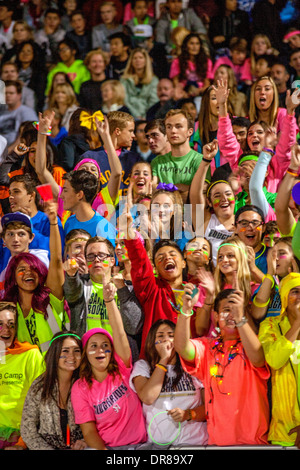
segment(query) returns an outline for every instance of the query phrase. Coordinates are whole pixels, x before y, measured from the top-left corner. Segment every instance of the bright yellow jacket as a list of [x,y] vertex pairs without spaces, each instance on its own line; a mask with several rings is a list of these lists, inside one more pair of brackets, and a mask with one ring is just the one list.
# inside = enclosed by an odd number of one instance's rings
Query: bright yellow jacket
[[268,438],[271,443],[286,446],[293,446],[295,442],[296,437],[295,433],[288,435],[289,431],[293,428],[300,425],[300,413],[298,387],[299,376],[300,348],[300,342],[296,341],[295,344],[286,339],[285,335],[291,326],[286,315],[284,314],[279,316],[267,318],[261,323],[258,336],[264,350],[266,360],[271,368],[272,386],[272,416]]

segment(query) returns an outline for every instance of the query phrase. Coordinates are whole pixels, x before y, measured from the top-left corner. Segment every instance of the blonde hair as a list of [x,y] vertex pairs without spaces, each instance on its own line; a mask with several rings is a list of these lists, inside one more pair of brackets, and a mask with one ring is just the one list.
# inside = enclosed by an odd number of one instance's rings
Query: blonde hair
[[[135,85],[142,84],[150,84],[154,76],[153,69],[150,57],[148,53],[145,49],[137,47],[130,54],[126,67],[122,76],[123,79],[130,79],[130,78],[134,81]],[[145,66],[143,76],[141,79],[137,76],[132,64],[133,58],[136,53],[140,53],[144,56],[145,60]]]
[[104,61],[105,65],[109,64],[108,63],[107,56],[101,48],[97,48],[99,49],[92,50],[87,53],[84,59],[84,65],[88,68],[92,57],[95,55],[101,55]]
[[269,109],[269,122],[265,122],[270,126],[274,126],[276,121],[279,104],[279,100],[277,88],[272,78],[268,76],[264,76],[260,78],[252,85],[250,94],[249,117],[250,121],[252,122],[260,119],[258,110],[255,101],[255,91],[257,86],[260,82],[264,80],[268,80],[272,86],[273,90],[273,100],[271,105]]
[[54,88],[52,95],[49,101],[49,108],[57,108],[56,97],[55,99],[56,92],[60,90],[64,90],[66,92],[67,100],[67,106],[69,107],[73,105],[78,105],[76,95],[73,88],[71,84],[65,83],[60,83],[62,84],[57,84]]
[[13,37],[11,41],[11,43],[13,46],[17,44],[15,38],[14,40],[14,35],[16,26],[20,25],[24,26],[24,28],[27,32],[28,33],[28,37],[27,40],[34,40],[34,35],[33,30],[29,24],[26,21],[22,20],[16,20],[13,27]]
[[112,111],[107,114],[107,117],[109,125],[110,133],[112,134],[118,127],[121,131],[122,130],[126,128],[129,122],[135,122],[133,116],[125,112],[121,111]]
[[[251,275],[248,262],[247,256],[246,245],[236,236],[232,236],[219,245],[219,251],[222,246],[229,244],[235,252],[235,256],[237,261],[237,280],[239,285],[239,289],[243,291],[245,296],[245,305],[247,305],[251,299]],[[217,265],[215,269],[214,275],[215,283],[215,293],[216,295],[224,289],[225,277],[221,271],[217,260]]]
[[107,86],[111,86],[114,96],[114,104],[120,105],[124,105],[125,99],[125,89],[121,82],[119,80],[115,80],[111,79],[113,80],[107,80],[103,83],[102,83],[100,88],[102,93],[102,90]]
[[172,30],[171,37],[171,41],[174,43],[175,47],[176,54],[177,56],[181,54],[181,48],[183,41],[185,38],[187,36],[192,32],[186,28],[182,26],[178,26]]

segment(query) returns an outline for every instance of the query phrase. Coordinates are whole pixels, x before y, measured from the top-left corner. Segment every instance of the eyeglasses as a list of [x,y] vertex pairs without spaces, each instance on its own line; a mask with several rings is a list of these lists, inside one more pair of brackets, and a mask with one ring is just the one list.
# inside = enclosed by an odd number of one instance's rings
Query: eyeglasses
[[236,222],[236,223],[242,227],[245,228],[246,228],[251,224],[253,228],[256,228],[264,224],[264,222],[256,220],[250,221],[244,219]]
[[91,253],[86,256],[86,260],[89,262],[93,262],[97,259],[100,259],[98,260],[103,261],[113,256],[111,254],[103,253],[99,252],[101,253],[95,254]]

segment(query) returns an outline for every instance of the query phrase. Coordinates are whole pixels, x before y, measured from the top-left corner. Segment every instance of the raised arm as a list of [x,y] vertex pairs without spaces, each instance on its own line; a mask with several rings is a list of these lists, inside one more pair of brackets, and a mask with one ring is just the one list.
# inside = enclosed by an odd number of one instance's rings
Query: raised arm
[[192,205],[192,216],[193,226],[196,227],[197,208],[197,204],[203,205],[204,209],[204,223],[210,215],[209,211],[205,210],[206,202],[206,198],[203,193],[204,189],[205,178],[211,162],[217,153],[218,149],[218,144],[217,140],[215,140],[203,146],[203,157],[201,162],[193,178],[190,188],[190,201]]
[[49,219],[50,227],[49,249],[50,251],[50,260],[47,278],[46,282],[46,286],[49,287],[53,295],[57,298],[61,300],[63,296],[64,274],[62,256],[62,246],[60,233],[58,225],[57,216],[57,204],[52,201],[47,201],[45,204],[45,211]]
[[196,303],[198,295],[193,298],[193,300],[191,295],[193,290],[195,286],[190,283],[184,285],[183,305],[181,310],[181,314],[178,315],[177,323],[175,328],[174,341],[174,345],[176,352],[185,360],[194,363],[195,357],[195,348],[194,344],[190,340],[190,318],[192,313],[193,305]]
[[47,142],[47,135],[46,133],[49,128],[50,127],[55,113],[52,110],[50,116],[43,117],[42,113],[39,113],[39,126],[37,142],[37,148],[36,153],[37,157],[35,163],[35,169],[40,182],[43,184],[50,184],[51,186],[53,196],[56,201],[59,194],[59,186],[53,177],[51,173],[47,168],[46,146]]
[[96,117],[95,121],[98,133],[103,143],[104,148],[108,156],[108,159],[111,170],[111,172],[108,184],[108,188],[110,196],[113,202],[117,201],[116,200],[118,195],[121,182],[122,174],[122,168],[119,157],[118,157],[111,138],[109,131],[109,124],[105,115],[104,120],[100,122]]
[[298,172],[300,165],[300,145],[295,144],[292,149],[292,153],[291,162],[289,168],[292,171],[286,173],[280,184],[275,202],[275,209],[277,221],[278,229],[282,235],[289,235],[295,223],[295,219],[289,206],[290,199],[292,190],[295,183],[295,176]]
[[103,277],[103,298],[106,306],[109,322],[112,328],[113,335],[114,341],[114,349],[117,354],[122,360],[126,367],[130,367],[131,363],[131,351],[126,332],[125,331],[121,315],[116,303],[115,299],[116,287],[111,281],[108,284],[104,274]]

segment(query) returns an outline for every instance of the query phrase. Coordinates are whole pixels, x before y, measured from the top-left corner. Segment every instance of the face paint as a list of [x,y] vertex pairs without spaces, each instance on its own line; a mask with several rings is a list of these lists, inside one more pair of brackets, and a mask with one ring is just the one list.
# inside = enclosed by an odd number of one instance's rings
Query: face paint
[[234,196],[230,196],[232,197],[228,197],[228,202],[229,200],[230,204],[235,204],[235,200]]
[[203,253],[207,260],[209,257],[209,253],[207,251],[203,250]]
[[94,263],[90,263],[89,265],[88,263],[88,267],[89,269],[92,268],[93,264]]
[[281,255],[280,254],[279,259],[286,259],[289,257],[286,255]]
[[256,228],[257,231],[262,231],[262,226],[259,226],[257,227]]
[[93,351],[89,351],[88,354],[91,355],[95,354],[97,352]]
[[102,263],[103,267],[105,267],[109,266],[109,261],[107,260],[103,260]]
[[71,259],[70,260],[70,264],[71,266],[75,266],[77,263],[75,259],[73,258]]
[[213,201],[213,205],[214,207],[218,207],[220,203],[220,199],[214,199]]
[[108,350],[103,351],[108,354],[111,353],[111,350],[107,349]]

